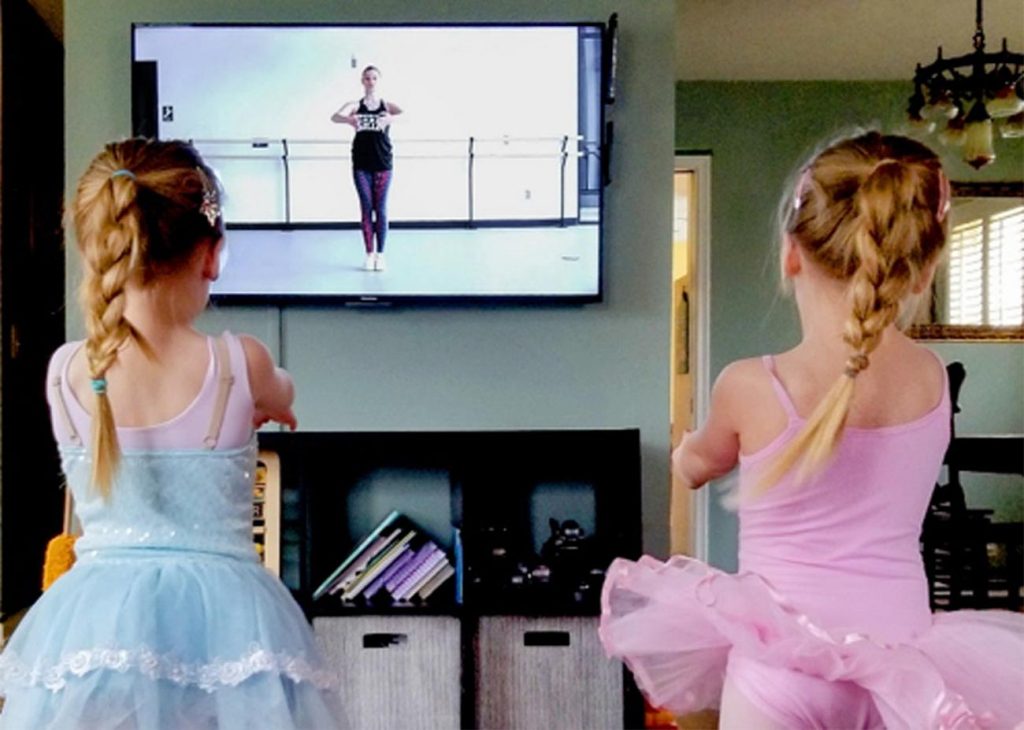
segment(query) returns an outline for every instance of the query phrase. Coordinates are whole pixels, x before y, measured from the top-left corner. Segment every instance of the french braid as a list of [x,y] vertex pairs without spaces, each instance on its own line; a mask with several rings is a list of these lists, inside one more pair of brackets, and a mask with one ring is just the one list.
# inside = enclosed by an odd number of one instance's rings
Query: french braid
[[903,305],[946,243],[945,202],[948,198],[948,185],[934,152],[907,138],[871,133],[835,144],[817,156],[805,170],[791,200],[785,206],[784,229],[830,276],[846,282],[851,314],[844,325],[843,339],[852,351],[842,372],[797,435],[769,467],[761,482],[766,489],[796,466],[801,479],[823,466],[834,450],[845,426],[858,374],[867,368],[884,331],[899,317]]
[[134,139],[108,145],[92,162],[80,180],[72,209],[77,243],[83,259],[83,275],[79,296],[86,327],[85,355],[95,397],[92,424],[92,482],[104,496],[109,496],[120,458],[116,427],[106,390],[106,376],[118,357],[119,350],[130,341],[145,346],[125,316],[127,286],[134,281],[144,285],[153,277],[181,262],[202,242],[214,243],[223,235],[216,178],[192,147],[182,142]]

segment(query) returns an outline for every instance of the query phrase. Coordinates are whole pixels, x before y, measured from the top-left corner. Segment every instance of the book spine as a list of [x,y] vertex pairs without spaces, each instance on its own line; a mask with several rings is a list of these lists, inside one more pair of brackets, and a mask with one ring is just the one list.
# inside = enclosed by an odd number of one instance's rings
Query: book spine
[[360,543],[355,549],[350,552],[342,562],[314,592],[313,597],[315,599],[325,595],[352,563],[356,561],[367,548],[376,541],[385,530],[396,520],[401,516],[399,512],[392,510]]
[[411,561],[416,553],[407,545],[405,545],[393,562],[385,569],[368,585],[363,593],[367,600],[371,599],[383,586],[386,580],[387,580]]
[[375,557],[379,556],[384,549],[395,540],[401,532],[399,528],[388,535],[380,537],[369,546],[358,559],[350,565],[330,587],[328,592],[333,595],[352,586],[369,567]]
[[342,595],[342,600],[348,601],[353,599],[362,592],[377,575],[386,568],[397,558],[399,553],[416,534],[414,531],[410,531],[396,543],[392,545],[369,564],[366,569],[351,585]]
[[455,569],[449,564],[444,564],[442,570],[432,578],[417,592],[416,597],[420,600],[424,601],[436,590],[450,578],[455,573]]
[[432,566],[416,580],[412,584],[407,587],[402,596],[402,601],[405,602],[411,601],[421,589],[435,577],[445,566],[450,564],[446,557]]
[[463,602],[464,580],[465,571],[464,567],[464,548],[462,540],[461,527],[453,527],[453,550],[455,577],[455,603],[460,606]]
[[428,583],[436,577],[445,567],[451,565],[446,557],[436,564],[408,588],[405,593],[403,599],[407,601],[412,600],[420,591]]
[[333,595],[347,586],[366,568],[373,555],[386,545],[390,537],[380,537],[370,545],[359,555],[355,561],[350,563],[346,569],[339,575],[335,579],[328,587],[326,593]]
[[440,563],[446,560],[445,554],[439,550],[413,572],[398,586],[393,594],[394,598],[399,601],[406,601],[410,593],[412,588],[420,583],[425,576]]
[[387,581],[385,588],[388,592],[393,595],[395,590],[408,575],[415,570],[434,553],[440,550],[432,541],[428,541],[420,549],[411,561],[407,563],[404,569]]

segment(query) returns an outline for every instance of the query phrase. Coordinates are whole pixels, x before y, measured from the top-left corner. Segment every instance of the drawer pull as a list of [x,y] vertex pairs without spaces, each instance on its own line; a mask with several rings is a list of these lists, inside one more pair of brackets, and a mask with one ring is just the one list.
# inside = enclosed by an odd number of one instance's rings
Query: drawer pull
[[570,636],[569,632],[563,631],[528,631],[523,633],[523,642],[525,646],[570,646]]
[[408,639],[407,634],[397,633],[369,633],[363,635],[362,643],[364,648],[373,649],[380,649],[402,644],[406,643]]

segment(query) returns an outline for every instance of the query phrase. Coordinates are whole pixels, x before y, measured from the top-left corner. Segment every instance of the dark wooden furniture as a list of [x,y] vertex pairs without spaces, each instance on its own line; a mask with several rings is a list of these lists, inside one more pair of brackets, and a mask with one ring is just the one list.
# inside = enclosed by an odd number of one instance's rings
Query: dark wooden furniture
[[924,561],[929,583],[932,610],[954,610],[960,608],[1006,608],[1012,610],[1024,610],[1024,553],[1024,524],[1017,522],[992,522],[992,510],[967,508],[963,480],[965,474],[1024,474],[1024,435],[1016,434],[960,436],[956,433],[955,416],[960,411],[958,400],[965,373],[962,363],[954,362],[948,366],[952,410],[951,441],[946,454],[947,482],[936,486],[922,530],[921,542]]
[[[493,728],[516,729],[641,727],[643,699],[620,663],[606,659],[598,641],[599,595],[604,569],[614,556],[638,558],[641,550],[640,434],[636,428],[459,432],[330,432],[260,433],[260,447],[278,454],[281,480],[280,576],[302,605],[342,678],[341,699],[354,726],[363,730]],[[408,517],[451,556],[458,575],[421,606],[387,606],[345,603],[334,595],[312,600],[313,590],[392,508]],[[587,538],[587,554],[576,553],[581,566],[600,568],[581,576],[567,556],[545,555],[553,518],[576,521]],[[547,580],[525,576],[522,570],[536,568],[539,560],[549,569]]]

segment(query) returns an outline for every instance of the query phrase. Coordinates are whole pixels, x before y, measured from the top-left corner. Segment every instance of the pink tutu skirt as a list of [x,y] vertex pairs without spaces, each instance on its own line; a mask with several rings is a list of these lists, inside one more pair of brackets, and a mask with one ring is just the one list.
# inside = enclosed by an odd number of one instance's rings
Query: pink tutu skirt
[[602,595],[601,639],[608,655],[621,658],[634,674],[641,689],[652,703],[680,714],[718,706],[730,656],[836,683],[853,683],[868,692],[878,716],[888,729],[921,730],[925,728],[1014,728],[1024,721],[1024,615],[1003,611],[962,611],[935,615],[931,627],[907,643],[884,644],[864,635],[831,633],[794,608],[756,573],[727,574],[681,555],[664,562],[645,556],[637,562],[619,559],[610,565]]

